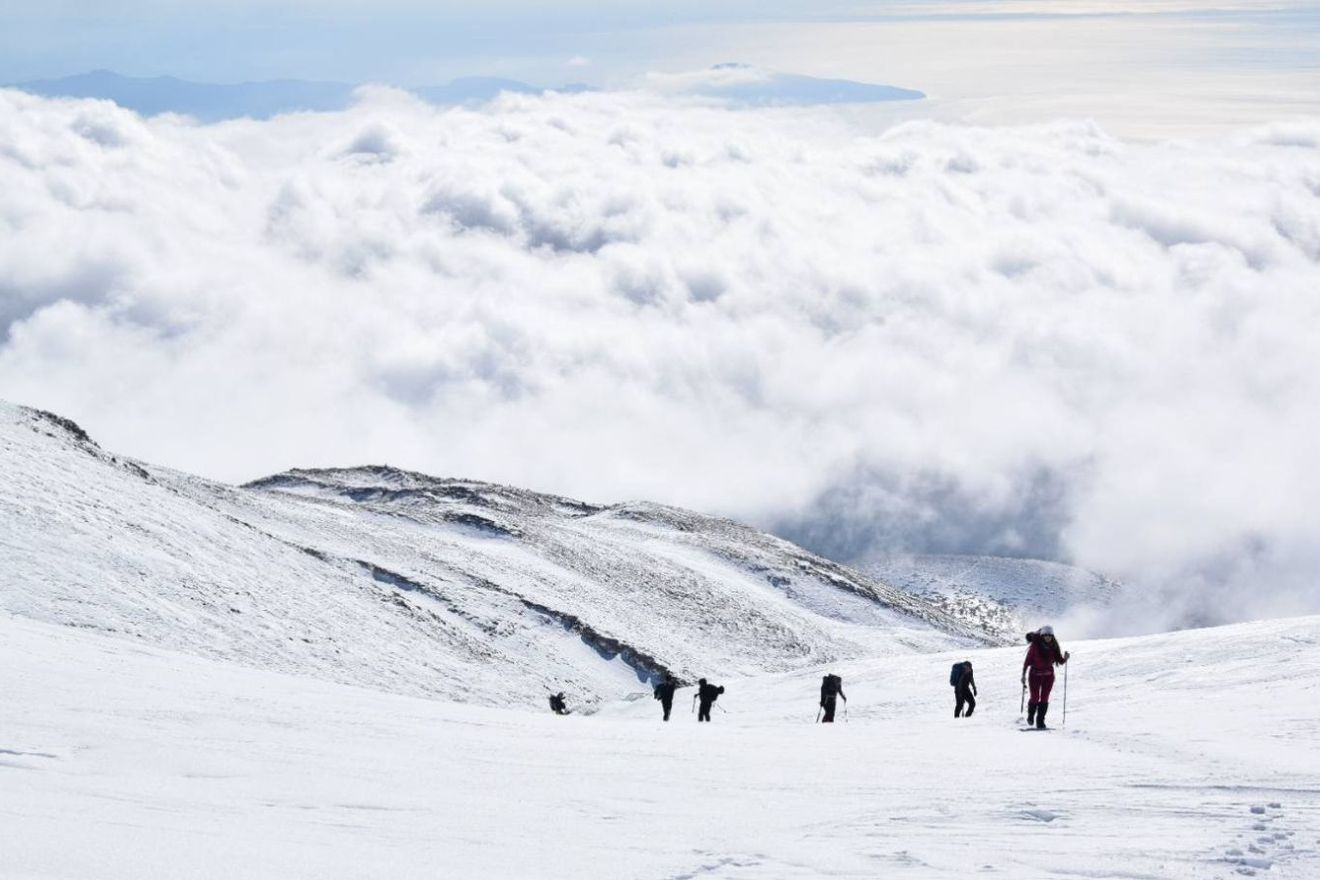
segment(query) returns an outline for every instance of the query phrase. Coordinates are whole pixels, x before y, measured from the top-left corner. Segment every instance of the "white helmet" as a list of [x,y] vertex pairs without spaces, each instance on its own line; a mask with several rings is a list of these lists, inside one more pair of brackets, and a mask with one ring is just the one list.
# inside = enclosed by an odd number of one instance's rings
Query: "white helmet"
[[1038,631],[1040,635],[1049,635],[1054,636],[1054,631],[1051,625],[1046,625],[1041,627],[1039,631]]

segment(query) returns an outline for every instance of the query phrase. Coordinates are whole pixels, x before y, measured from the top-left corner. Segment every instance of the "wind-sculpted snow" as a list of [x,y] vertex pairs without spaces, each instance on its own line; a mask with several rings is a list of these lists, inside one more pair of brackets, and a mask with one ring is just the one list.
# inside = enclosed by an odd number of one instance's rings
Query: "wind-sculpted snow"
[[0,403],[0,523],[4,523],[0,608],[12,614],[119,634],[152,644],[257,666],[401,692],[491,704],[539,706],[547,692],[564,689],[577,704],[638,691],[667,671],[688,682],[704,674],[737,675],[802,668],[845,658],[933,650],[991,640],[933,605],[745,526],[668,507],[640,503],[608,507],[472,481],[444,480],[384,467],[290,471],[241,489],[114,457],[67,419]]

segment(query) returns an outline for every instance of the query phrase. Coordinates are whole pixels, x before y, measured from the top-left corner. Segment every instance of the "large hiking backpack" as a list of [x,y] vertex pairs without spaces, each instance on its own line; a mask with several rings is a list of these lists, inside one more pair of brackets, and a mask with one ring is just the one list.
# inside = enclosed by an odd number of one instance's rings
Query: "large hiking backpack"
[[822,684],[822,696],[836,696],[841,692],[842,681],[841,676],[831,674],[823,677]]
[[962,662],[952,664],[949,684],[956,687],[964,672],[964,663]]

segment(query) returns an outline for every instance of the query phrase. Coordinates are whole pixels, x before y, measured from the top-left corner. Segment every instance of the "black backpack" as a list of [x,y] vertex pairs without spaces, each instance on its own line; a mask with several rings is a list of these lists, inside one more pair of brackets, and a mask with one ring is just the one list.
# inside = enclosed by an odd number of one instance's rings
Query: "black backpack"
[[949,684],[956,687],[963,674],[964,668],[964,663],[960,662],[952,665]]
[[840,693],[842,686],[842,680],[840,676],[831,674],[823,677],[822,684],[822,697],[836,696]]

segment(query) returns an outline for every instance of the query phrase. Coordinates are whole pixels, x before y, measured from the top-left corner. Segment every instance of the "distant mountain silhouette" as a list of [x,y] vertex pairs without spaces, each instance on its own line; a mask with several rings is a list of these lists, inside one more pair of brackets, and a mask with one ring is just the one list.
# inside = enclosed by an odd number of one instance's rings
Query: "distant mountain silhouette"
[[266,118],[282,113],[301,111],[324,111],[341,109],[349,104],[355,86],[343,83],[282,80],[228,84],[198,83],[167,76],[145,78],[127,77],[105,69],[67,77],[18,83],[12,86],[28,93],[50,97],[95,98],[112,100],[121,106],[149,116],[168,112],[185,114],[207,122],[240,117]]
[[[168,76],[144,78],[126,76],[110,71],[98,70],[68,77],[15,83],[10,87],[48,97],[93,98],[106,99],[147,116],[163,113],[181,113],[208,122],[245,117],[264,119],[278,114],[302,111],[334,111],[348,107],[357,84],[292,80],[276,80],[230,84],[199,83]],[[454,80],[446,85],[412,89],[420,97],[435,104],[464,104],[492,100],[503,92],[541,94],[543,89],[516,80],[488,77],[468,77]],[[563,91],[584,91],[587,87],[575,85],[564,87]]]
[[675,78],[681,93],[724,99],[734,103],[753,106],[797,106],[831,104],[884,102],[923,99],[924,93],[894,86],[839,79],[822,78],[767,70],[740,63],[722,63],[698,74]]
[[[229,84],[200,83],[169,76],[134,78],[103,69],[66,77],[22,82],[9,87],[45,97],[106,99],[146,116],[167,113],[180,113],[206,122],[245,117],[263,119],[289,112],[342,110],[351,104],[356,84],[285,79]],[[656,81],[668,92],[716,98],[747,106],[785,106],[911,100],[925,97],[921,92],[884,85],[773,72],[741,64],[721,64],[697,73],[658,77]],[[538,95],[549,90],[516,80],[496,77],[463,77],[444,85],[413,88],[409,91],[438,106],[483,103],[505,93]],[[576,82],[553,89],[567,94],[594,91],[590,86]]]

